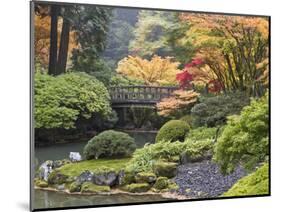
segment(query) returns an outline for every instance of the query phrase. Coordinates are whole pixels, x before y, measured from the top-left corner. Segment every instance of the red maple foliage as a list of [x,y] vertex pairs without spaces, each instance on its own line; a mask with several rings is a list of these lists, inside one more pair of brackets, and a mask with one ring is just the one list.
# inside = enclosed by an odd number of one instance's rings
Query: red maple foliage
[[214,80],[210,80],[208,84],[209,85],[208,88],[209,92],[218,93],[222,90],[224,86],[223,85],[219,80],[215,79]]
[[193,78],[192,74],[189,72],[189,68],[190,68],[194,67],[203,63],[203,61],[199,58],[195,58],[189,63],[185,65],[183,71],[179,73],[176,75],[176,79],[179,83],[181,89],[187,88],[191,88],[192,86],[191,81],[192,83]]

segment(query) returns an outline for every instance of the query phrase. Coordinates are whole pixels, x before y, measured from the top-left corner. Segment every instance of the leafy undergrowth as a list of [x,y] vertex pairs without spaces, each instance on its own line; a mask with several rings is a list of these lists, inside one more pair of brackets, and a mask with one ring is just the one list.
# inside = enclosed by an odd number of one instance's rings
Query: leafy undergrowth
[[126,165],[130,160],[130,158],[125,158],[121,159],[106,159],[88,160],[84,161],[75,163],[67,164],[57,169],[61,172],[59,173],[69,176],[76,176],[80,175],[83,171],[88,170],[93,172],[102,168],[106,168],[116,170],[114,171],[119,171],[126,166]]
[[237,183],[232,186],[233,187],[222,195],[225,196],[237,196],[258,195],[262,195],[269,194],[269,170],[268,165],[267,163],[262,166],[263,167],[258,168],[255,172],[249,175],[244,177],[238,181],[237,182]]

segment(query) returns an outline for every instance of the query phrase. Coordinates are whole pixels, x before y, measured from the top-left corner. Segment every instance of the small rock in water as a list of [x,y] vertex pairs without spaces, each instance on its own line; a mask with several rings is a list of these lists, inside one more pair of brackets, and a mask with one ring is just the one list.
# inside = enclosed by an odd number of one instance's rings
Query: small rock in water
[[75,162],[83,160],[82,159],[82,158],[79,152],[70,152],[69,157],[71,161],[71,162]]
[[48,179],[49,174],[53,171],[53,161],[49,160],[46,161],[42,164],[40,165],[39,170],[39,178],[44,180],[47,181]]

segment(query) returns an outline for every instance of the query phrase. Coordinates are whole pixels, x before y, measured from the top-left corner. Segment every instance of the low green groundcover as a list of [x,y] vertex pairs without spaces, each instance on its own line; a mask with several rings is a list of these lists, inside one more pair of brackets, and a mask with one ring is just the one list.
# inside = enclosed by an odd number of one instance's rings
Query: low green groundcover
[[235,184],[227,192],[222,195],[225,196],[237,196],[256,195],[260,195],[269,194],[269,172],[268,163],[265,163],[264,165],[259,168],[253,173],[249,175],[244,177],[241,179]]
[[105,159],[89,160],[76,163],[73,163],[65,165],[59,168],[60,173],[69,176],[79,176],[83,171],[88,170],[94,172],[95,170],[99,170],[102,168],[100,167],[105,168],[112,169],[116,171],[119,171],[125,167],[126,165],[130,160],[130,158],[124,158],[122,159]]

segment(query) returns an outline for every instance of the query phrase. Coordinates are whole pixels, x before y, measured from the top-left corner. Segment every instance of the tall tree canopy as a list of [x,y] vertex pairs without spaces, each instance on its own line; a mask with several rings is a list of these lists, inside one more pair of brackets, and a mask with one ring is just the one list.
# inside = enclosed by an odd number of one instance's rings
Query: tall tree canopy
[[134,31],[134,39],[130,43],[130,49],[131,53],[137,54],[140,56],[151,57],[155,54],[162,56],[166,56],[171,55],[171,49],[169,45],[167,45],[167,33],[170,28],[174,25],[176,21],[176,17],[174,13],[170,12],[156,11],[144,10],[140,10],[138,17],[138,22],[136,23],[136,27]]
[[[93,6],[73,5],[66,5],[62,6],[57,4],[47,5],[36,4],[35,8],[37,19],[36,17],[37,22],[35,32],[35,40],[42,40],[41,44],[44,46],[43,60],[48,51],[48,70],[49,68],[48,74],[57,75],[65,72],[67,61],[72,54],[72,63],[73,69],[77,69],[79,71],[83,70],[87,71],[90,66],[98,60],[98,54],[104,49],[108,23],[111,11],[111,9]],[[40,44],[34,47],[40,50]],[[44,19],[43,25],[41,24]]]
[[182,13],[180,17],[183,22],[188,22],[190,25],[190,29],[186,32],[189,39],[191,39],[196,49],[196,57],[202,58],[209,70],[213,72],[218,80],[223,84],[226,89],[231,90],[239,89],[240,90],[246,90],[253,94],[259,93],[259,87],[258,80],[264,73],[267,69],[257,68],[257,65],[268,58],[268,39],[269,33],[268,18],[232,16],[185,13]]
[[176,84],[176,75],[180,70],[178,69],[179,63],[177,62],[173,62],[171,57],[160,58],[160,56],[154,55],[151,60],[143,59],[139,57],[129,56],[125,58],[118,63],[117,72],[126,76],[130,78],[139,80],[143,81],[146,85],[163,85]]

